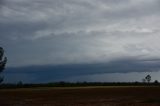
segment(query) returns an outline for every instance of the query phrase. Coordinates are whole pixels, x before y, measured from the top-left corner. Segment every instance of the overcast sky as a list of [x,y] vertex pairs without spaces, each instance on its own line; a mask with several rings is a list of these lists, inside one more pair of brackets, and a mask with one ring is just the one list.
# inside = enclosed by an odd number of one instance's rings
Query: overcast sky
[[[28,77],[32,77],[28,73],[36,72],[38,77],[40,72],[48,66],[50,71],[45,70],[46,75],[58,73],[59,77],[65,79],[66,77],[71,77],[68,71],[74,73],[72,77],[78,76],[79,72],[83,75],[110,73],[133,72],[142,72],[159,71],[160,67],[160,4],[160,0],[0,0],[0,46],[4,47],[7,58],[8,56],[7,70],[13,80],[15,76],[12,76],[15,70],[19,70],[19,72]],[[37,67],[34,71],[32,67]],[[57,66],[61,66],[61,68],[57,68]],[[19,76],[17,80],[21,80]],[[31,67],[33,71],[31,72]]]

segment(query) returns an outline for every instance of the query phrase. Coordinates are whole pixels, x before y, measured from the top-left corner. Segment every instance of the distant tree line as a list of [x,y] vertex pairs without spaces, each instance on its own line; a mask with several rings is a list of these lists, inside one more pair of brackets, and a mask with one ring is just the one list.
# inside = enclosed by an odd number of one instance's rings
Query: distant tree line
[[62,82],[64,81],[60,82],[46,83],[40,84],[42,83],[38,84],[25,84],[20,81],[21,82],[19,82],[16,84],[1,84],[0,88],[2,89],[5,88],[5,89],[8,88],[29,88],[44,87],[84,87],[99,86],[160,86],[160,83],[153,82],[151,83],[134,82],[73,82],[75,83],[69,82]]

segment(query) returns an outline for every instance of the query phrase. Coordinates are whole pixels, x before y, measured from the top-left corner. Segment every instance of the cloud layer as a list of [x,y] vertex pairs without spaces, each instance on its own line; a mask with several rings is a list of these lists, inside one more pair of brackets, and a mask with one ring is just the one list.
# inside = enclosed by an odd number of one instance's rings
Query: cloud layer
[[[119,0],[77,0],[79,1],[71,0],[26,0],[28,1],[20,0],[2,0],[0,3],[0,45],[5,48],[7,57],[9,58],[8,67],[14,67],[41,66],[48,66],[80,64],[109,64],[102,68],[109,70],[103,72],[125,72],[134,72],[135,70],[142,71],[149,71],[159,70],[158,66],[160,58],[160,15],[159,11],[160,7],[160,1],[158,0]],[[125,60],[127,59],[132,60],[134,64],[129,63],[130,68],[123,69],[129,61],[120,61],[118,66],[114,61]],[[117,70],[113,67],[108,69],[109,65],[117,66]],[[91,71],[87,69],[81,73],[86,73]],[[95,73],[100,73],[97,68]],[[148,63],[153,65],[148,65]]]
[[141,81],[141,79],[147,74],[145,73],[150,73],[154,75],[153,80],[156,74],[158,77],[160,73],[159,70],[160,68],[158,60],[156,63],[151,61],[150,62],[146,61],[139,61],[132,59],[124,59],[122,60],[118,60],[110,62],[104,63],[84,64],[78,64],[52,65],[34,66],[26,67],[12,68],[8,68],[5,72],[5,82],[17,82],[21,80],[21,81],[29,83],[34,82],[34,83],[59,81],[70,81],[74,82],[79,81],[112,81],[126,81],[124,82],[131,81]]

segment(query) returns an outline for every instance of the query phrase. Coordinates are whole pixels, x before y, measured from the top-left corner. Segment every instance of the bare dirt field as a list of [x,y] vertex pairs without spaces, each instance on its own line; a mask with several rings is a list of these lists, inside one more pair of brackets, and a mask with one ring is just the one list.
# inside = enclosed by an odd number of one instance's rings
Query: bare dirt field
[[76,87],[72,88],[67,87],[63,88],[31,88],[15,89],[11,89],[7,90],[3,89],[0,90],[0,106],[160,106],[160,87]]

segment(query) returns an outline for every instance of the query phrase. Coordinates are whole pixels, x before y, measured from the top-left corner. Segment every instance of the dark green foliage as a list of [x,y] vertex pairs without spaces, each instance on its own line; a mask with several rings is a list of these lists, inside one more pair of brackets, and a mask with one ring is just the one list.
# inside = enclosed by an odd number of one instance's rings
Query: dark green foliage
[[[4,69],[7,61],[7,57],[4,57],[4,50],[1,46],[0,48],[0,74]],[[0,84],[3,80],[3,77],[0,77]]]

